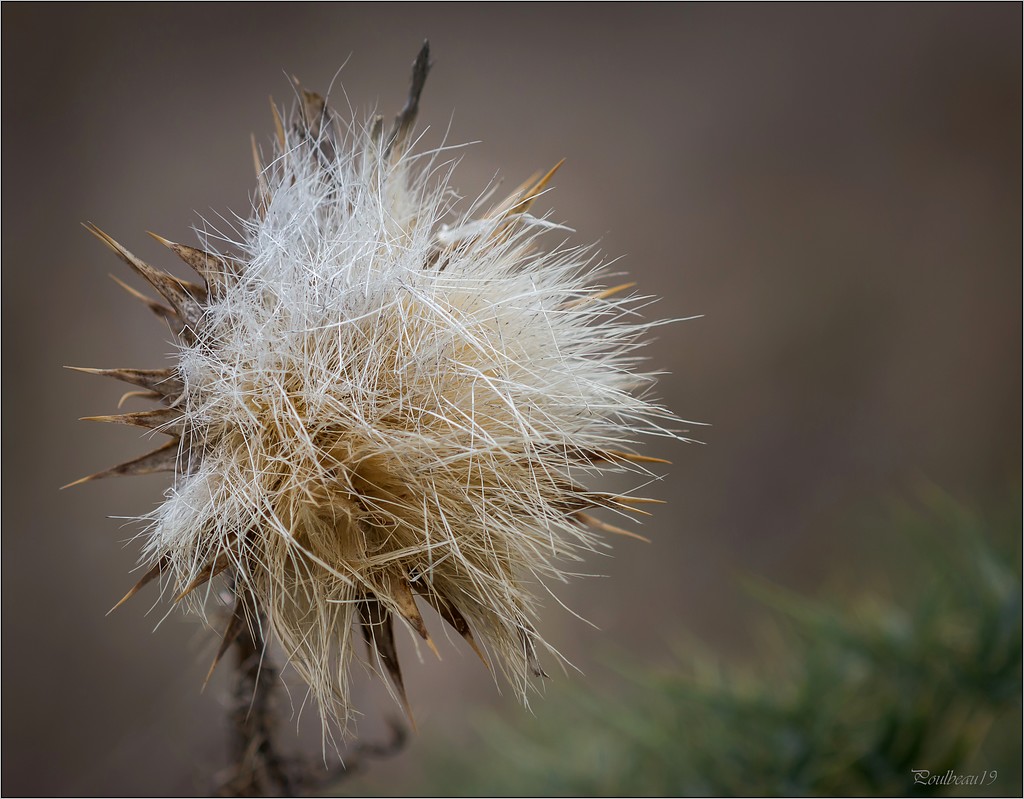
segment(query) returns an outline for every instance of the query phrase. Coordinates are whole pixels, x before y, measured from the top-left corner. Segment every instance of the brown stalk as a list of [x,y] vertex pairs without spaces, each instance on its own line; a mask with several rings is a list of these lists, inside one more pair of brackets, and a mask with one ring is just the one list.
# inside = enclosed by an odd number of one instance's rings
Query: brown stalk
[[230,626],[240,628],[233,644],[236,660],[234,699],[235,706],[231,713],[231,726],[229,746],[232,764],[231,775],[219,788],[216,795],[236,797],[275,796],[290,797],[296,795],[296,785],[286,760],[275,749],[273,738],[274,718],[274,697],[279,680],[277,671],[264,656],[266,645],[262,631],[267,623],[263,613],[255,604],[249,591],[237,592],[234,613]]

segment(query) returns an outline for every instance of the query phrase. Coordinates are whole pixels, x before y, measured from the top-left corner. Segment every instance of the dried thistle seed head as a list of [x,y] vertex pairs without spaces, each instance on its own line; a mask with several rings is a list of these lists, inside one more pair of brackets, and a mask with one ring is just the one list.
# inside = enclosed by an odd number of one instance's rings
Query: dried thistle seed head
[[529,212],[556,170],[534,179],[484,213],[482,200],[450,226],[454,196],[437,167],[439,151],[415,154],[410,135],[428,65],[426,47],[416,62],[410,100],[387,132],[379,117],[360,127],[341,122],[316,94],[300,90],[298,112],[287,122],[274,109],[277,137],[265,169],[255,148],[260,189],[253,214],[232,242],[201,233],[201,250],[155,237],[199,272],[203,284],[186,283],[146,264],[97,228],[89,228],[161,295],[143,300],[170,324],[178,340],[178,354],[165,370],[86,370],[130,383],[161,405],[155,410],[95,418],[151,428],[172,438],[155,451],[92,477],[168,471],[175,476],[162,504],[148,516],[144,550],[145,576],[129,595],[156,578],[192,611],[202,614],[214,578],[226,571],[242,613],[235,613],[220,654],[246,622],[273,633],[317,700],[326,721],[348,719],[348,667],[359,627],[376,664],[407,708],[394,639],[395,620],[435,648],[420,609],[427,604],[487,663],[496,664],[524,698],[532,677],[543,674],[538,651],[550,648],[534,630],[538,590],[567,576],[565,565],[604,545],[601,532],[631,534],[591,515],[591,508],[623,514],[646,500],[587,490],[582,481],[602,472],[647,472],[648,464],[664,462],[633,451],[643,435],[669,436],[673,415],[645,397],[653,378],[636,371],[638,348],[652,324],[639,319],[629,283],[608,287],[590,249],[564,245],[545,250],[539,237],[553,225]]

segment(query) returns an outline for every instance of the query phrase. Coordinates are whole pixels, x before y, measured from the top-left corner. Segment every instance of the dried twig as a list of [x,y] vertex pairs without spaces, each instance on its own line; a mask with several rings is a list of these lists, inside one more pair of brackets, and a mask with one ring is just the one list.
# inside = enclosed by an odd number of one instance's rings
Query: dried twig
[[235,707],[231,715],[231,734],[232,776],[219,788],[218,795],[237,797],[276,796],[295,796],[295,782],[286,759],[275,750],[273,739],[273,700],[278,682],[278,672],[264,657],[265,643],[262,631],[266,620],[260,610],[254,605],[248,592],[240,592],[237,596],[232,625],[239,623],[241,630],[234,642],[236,665]]

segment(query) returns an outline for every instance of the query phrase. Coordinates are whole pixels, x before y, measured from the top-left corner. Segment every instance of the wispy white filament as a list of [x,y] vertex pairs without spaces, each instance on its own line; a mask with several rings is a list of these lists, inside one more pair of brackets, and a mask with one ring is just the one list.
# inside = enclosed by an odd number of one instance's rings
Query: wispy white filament
[[[636,313],[646,298],[602,291],[608,284],[590,248],[546,244],[552,224],[510,203],[490,214],[479,204],[453,219],[454,196],[434,154],[388,156],[387,141],[368,128],[337,137],[304,135],[298,125],[264,172],[265,197],[230,249],[239,267],[210,298],[192,341],[181,344],[177,367],[186,388],[177,406],[184,418],[178,478],[149,522],[145,553],[150,563],[166,560],[176,585],[189,585],[221,557],[231,562],[237,592],[249,592],[328,720],[349,718],[347,678],[359,601],[374,596],[395,619],[411,619],[409,589],[424,603],[456,608],[494,663],[523,695],[538,667],[534,649],[547,646],[533,628],[539,585],[565,579],[568,565],[605,544],[582,511],[622,512],[628,505],[582,487],[599,472],[647,471],[629,456],[644,436],[672,436],[673,415],[647,397],[654,378],[640,371],[637,351],[653,324]],[[188,599],[200,613],[208,592],[199,588]]]

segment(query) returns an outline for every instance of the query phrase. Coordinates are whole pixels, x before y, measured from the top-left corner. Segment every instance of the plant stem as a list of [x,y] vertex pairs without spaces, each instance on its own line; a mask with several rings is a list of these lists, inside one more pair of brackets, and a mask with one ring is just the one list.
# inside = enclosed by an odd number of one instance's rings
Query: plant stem
[[218,792],[222,796],[246,797],[269,796],[291,797],[295,795],[295,786],[284,759],[275,749],[273,739],[273,701],[278,682],[278,672],[264,656],[266,645],[263,632],[266,621],[262,612],[254,605],[248,592],[241,592],[236,598],[234,623],[240,625],[240,632],[233,643],[236,659],[235,707],[231,715],[230,749],[233,774]]

